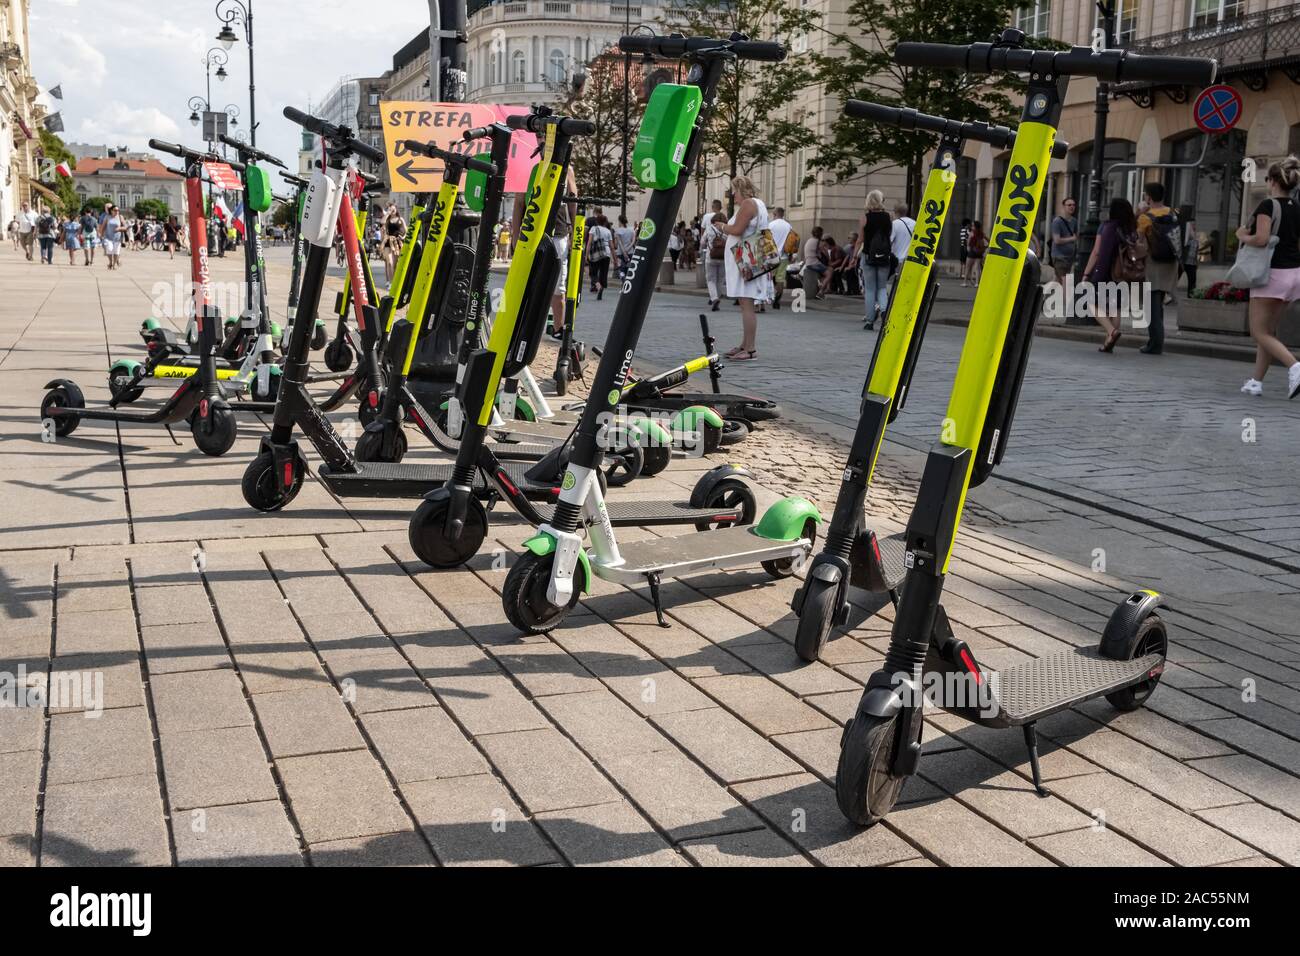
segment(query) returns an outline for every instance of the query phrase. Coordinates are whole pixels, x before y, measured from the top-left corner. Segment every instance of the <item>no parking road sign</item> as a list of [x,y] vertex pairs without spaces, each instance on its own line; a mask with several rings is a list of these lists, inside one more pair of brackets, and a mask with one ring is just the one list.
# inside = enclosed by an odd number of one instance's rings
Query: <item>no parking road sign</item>
[[1193,106],[1193,116],[1199,129],[1208,134],[1218,134],[1226,132],[1235,127],[1242,117],[1243,103],[1241,95],[1234,89],[1226,85],[1215,85],[1204,90],[1196,99]]

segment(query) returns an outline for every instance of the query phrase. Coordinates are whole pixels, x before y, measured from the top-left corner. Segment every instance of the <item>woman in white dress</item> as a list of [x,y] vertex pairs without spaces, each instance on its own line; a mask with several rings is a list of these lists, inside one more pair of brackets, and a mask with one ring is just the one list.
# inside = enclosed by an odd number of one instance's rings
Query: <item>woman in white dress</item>
[[770,277],[765,274],[746,280],[741,275],[733,249],[745,239],[753,236],[769,225],[767,206],[755,196],[755,188],[749,177],[739,174],[731,180],[733,200],[737,202],[735,212],[722,231],[727,237],[726,243],[725,266],[727,296],[739,301],[742,318],[742,343],[725,354],[734,361],[747,361],[757,358],[756,343],[757,322],[756,301],[766,301],[771,295]]

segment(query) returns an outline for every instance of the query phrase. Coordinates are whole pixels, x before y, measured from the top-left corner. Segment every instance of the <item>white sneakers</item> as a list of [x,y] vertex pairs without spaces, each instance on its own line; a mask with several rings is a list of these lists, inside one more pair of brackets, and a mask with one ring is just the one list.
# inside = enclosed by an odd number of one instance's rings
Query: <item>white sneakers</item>
[[1288,369],[1288,397],[1293,400],[1300,392],[1300,362],[1297,362]]
[[1241,387],[1240,391],[1245,394],[1253,396],[1261,396],[1263,392],[1262,385],[1260,381],[1250,378]]

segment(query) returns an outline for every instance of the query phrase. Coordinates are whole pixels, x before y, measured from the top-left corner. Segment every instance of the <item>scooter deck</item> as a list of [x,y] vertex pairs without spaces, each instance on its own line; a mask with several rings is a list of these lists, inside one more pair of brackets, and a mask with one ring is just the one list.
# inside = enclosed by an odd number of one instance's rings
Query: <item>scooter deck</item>
[[739,526],[630,544],[623,552],[624,563],[616,566],[606,565],[592,560],[592,569],[601,578],[629,583],[644,579],[649,574],[656,573],[670,577],[707,570],[749,565],[806,555],[812,544],[806,537],[784,542],[757,536],[753,526]]
[[998,714],[996,718],[975,718],[982,724],[998,727],[1017,726],[1032,723],[1049,715],[1138,682],[1163,665],[1164,657],[1158,653],[1131,660],[1116,660],[1102,656],[1096,648],[1079,648],[1041,657],[1000,671],[986,671],[985,675],[997,698]]
[[715,408],[726,417],[742,418],[754,423],[778,419],[782,416],[779,405],[769,401],[738,394],[703,392],[688,392],[666,391],[659,398],[640,399],[635,404],[650,408],[678,410],[693,406],[703,406]]
[[[356,462],[353,471],[333,472],[326,463],[319,467],[318,476],[331,491],[345,497],[419,498],[444,485],[452,476],[453,464]],[[525,473],[531,463],[503,464],[504,470],[509,479],[530,496],[542,493],[542,489],[527,478]],[[484,497],[492,490],[480,473],[476,473],[473,488],[476,496]],[[547,495],[558,495],[558,486],[546,490]]]
[[[693,524],[706,521],[714,522],[729,520],[730,514],[720,514],[719,509],[695,508],[686,503],[663,501],[606,501],[606,510],[612,524],[616,526],[639,526]],[[545,521],[550,521],[555,509],[548,505],[540,504],[535,506]]]
[[489,426],[489,430],[497,434],[508,435],[548,442],[551,448],[566,441],[573,433],[573,424],[554,424],[550,420],[543,422],[531,422],[515,420]]

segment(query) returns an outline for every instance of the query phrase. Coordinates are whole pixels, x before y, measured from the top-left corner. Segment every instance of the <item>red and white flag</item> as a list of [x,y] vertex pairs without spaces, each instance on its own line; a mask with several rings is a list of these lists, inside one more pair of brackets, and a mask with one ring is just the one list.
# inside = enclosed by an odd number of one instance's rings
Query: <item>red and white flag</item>
[[61,162],[55,165],[55,171],[61,176],[65,178],[71,178],[72,174],[72,170],[66,162]]

